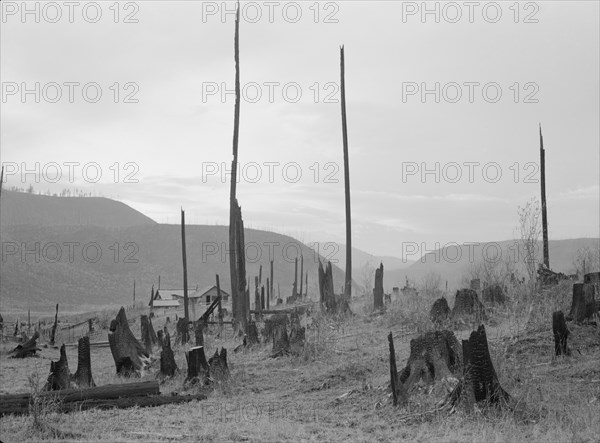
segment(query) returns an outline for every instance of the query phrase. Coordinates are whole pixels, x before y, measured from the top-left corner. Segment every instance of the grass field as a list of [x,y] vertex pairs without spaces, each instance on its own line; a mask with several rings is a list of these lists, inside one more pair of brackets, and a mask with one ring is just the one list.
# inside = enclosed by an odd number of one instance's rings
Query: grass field
[[[440,390],[412,395],[406,408],[394,408],[389,397],[389,373],[387,333],[394,333],[398,369],[402,369],[408,357],[410,339],[434,327],[427,320],[431,300],[407,300],[393,303],[383,315],[370,314],[371,297],[353,300],[353,317],[335,320],[314,312],[302,320],[307,326],[307,341],[303,355],[270,359],[271,343],[234,353],[233,348],[241,343],[229,330],[217,338],[214,332],[205,335],[207,354],[222,346],[227,347],[231,380],[212,389],[207,400],[154,408],[82,412],[63,414],[53,413],[51,405],[41,409],[37,415],[0,418],[0,438],[5,442],[50,440],[73,441],[459,441],[600,441],[600,332],[596,325],[569,325],[572,333],[569,344],[574,351],[572,357],[553,359],[551,312],[556,309],[569,310],[571,284],[562,284],[536,297],[534,302],[513,302],[506,308],[492,313],[487,329],[491,355],[502,386],[515,398],[526,403],[539,419],[524,424],[505,411],[487,411],[427,414],[444,395]],[[41,386],[47,377],[51,360],[58,359],[58,349],[44,347],[39,358],[16,360],[7,358],[6,353],[14,344],[4,343],[0,357],[0,392],[5,393],[30,392],[32,380]],[[110,348],[92,348],[92,371],[97,385],[129,382],[116,376]],[[161,393],[193,393],[196,388],[183,390],[186,367],[183,346],[174,346],[175,354],[181,373],[161,386]],[[67,349],[71,372],[75,372],[77,361],[76,346]],[[467,338],[473,324],[454,331],[459,339]],[[128,316],[138,315],[132,330],[139,335],[139,312],[131,311]],[[143,376],[142,380],[154,378],[158,368],[157,360],[151,372]],[[162,326],[163,318],[153,320],[156,329]]]

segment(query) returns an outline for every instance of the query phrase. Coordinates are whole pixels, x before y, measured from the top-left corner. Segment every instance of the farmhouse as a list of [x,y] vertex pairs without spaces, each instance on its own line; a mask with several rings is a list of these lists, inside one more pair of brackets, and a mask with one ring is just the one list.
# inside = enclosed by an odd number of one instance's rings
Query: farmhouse
[[[196,319],[196,306],[209,305],[216,299],[218,290],[215,284],[201,289],[188,289],[188,299],[192,317]],[[156,292],[153,304],[155,308],[179,308],[183,307],[184,289],[161,289]],[[222,303],[222,307],[227,308],[231,302],[229,293],[221,289]],[[197,313],[202,315],[202,309]]]

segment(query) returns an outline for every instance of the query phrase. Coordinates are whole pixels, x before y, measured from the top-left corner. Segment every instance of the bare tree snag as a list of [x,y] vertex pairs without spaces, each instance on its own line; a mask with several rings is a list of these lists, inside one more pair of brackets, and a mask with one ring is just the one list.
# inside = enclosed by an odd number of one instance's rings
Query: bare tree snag
[[450,309],[447,302],[446,298],[442,297],[434,302],[431,309],[430,314],[430,318],[433,323],[437,324],[441,324],[447,320],[450,314]]
[[[182,250],[183,277],[184,299],[184,316],[187,323],[190,319],[189,314],[188,283],[187,276],[187,258],[186,251],[185,228],[185,213],[183,209],[181,209],[181,228]],[[186,333],[183,339],[183,343],[187,343],[188,339],[186,329]]]
[[56,305],[56,309],[54,322],[53,326],[51,330],[50,343],[51,346],[54,346],[55,342],[55,335],[57,327],[57,322],[58,322],[57,318],[58,314],[58,302]]
[[555,356],[566,355],[572,355],[568,347],[567,342],[568,336],[570,332],[567,327],[564,314],[562,311],[557,311],[553,313],[552,321],[553,325],[553,331],[555,346]]
[[349,167],[348,140],[347,128],[346,107],[345,80],[345,69],[344,46],[340,46],[340,79],[341,101],[342,132],[343,140],[344,168],[345,194],[346,237],[346,263],[344,293],[348,300],[351,296],[352,276],[352,252],[351,229],[351,209],[350,190]]
[[108,335],[108,339],[112,355],[115,362],[117,374],[124,376],[138,375],[149,364],[149,355],[135,337],[129,327],[124,308],[122,306],[115,319],[111,321],[110,330]]
[[576,283],[573,285],[572,300],[572,304],[570,312],[566,320],[572,320],[578,323],[580,323],[587,319],[591,319],[596,311],[597,310],[595,301],[596,287],[593,283]]
[[327,313],[344,314],[351,313],[348,298],[344,295],[337,296],[334,291],[332,265],[329,261],[324,269],[319,259],[319,280],[320,300],[321,306]]
[[269,293],[270,297],[275,298],[274,295],[274,276],[273,261],[271,258],[270,263],[270,282],[269,280],[270,287],[270,291]]
[[270,308],[270,295],[271,297],[270,289],[270,280],[271,279],[267,278],[267,283],[266,288],[267,292],[266,297],[266,309],[269,310]]
[[45,388],[46,391],[69,389],[70,387],[70,376],[66,353],[66,349],[63,343],[60,349],[60,357],[58,361],[51,361],[50,366],[50,371]]
[[255,276],[255,298],[254,302],[255,310],[259,312],[261,311],[260,295],[258,283],[258,276]]
[[178,372],[178,368],[175,360],[173,351],[171,347],[171,343],[170,336],[168,332],[159,331],[159,336],[162,340],[162,348],[160,360],[160,370],[159,375],[162,379],[172,377]]
[[297,297],[297,293],[298,285],[297,281],[298,273],[298,257],[295,258],[294,278],[293,286],[292,291],[292,300],[295,301]]
[[265,310],[265,287],[263,286],[262,285],[261,290],[260,301],[261,311]]
[[92,376],[91,362],[90,345],[89,336],[83,336],[78,341],[78,364],[76,372],[70,377],[75,386],[81,389],[96,386]]
[[209,373],[209,365],[206,359],[203,346],[198,346],[190,349],[190,351],[185,353],[188,367],[188,372],[184,383],[195,384],[199,382],[204,385],[207,384],[210,374]]
[[543,143],[541,124],[539,126],[540,150],[540,160],[541,182],[541,199],[542,221],[543,247],[543,262],[546,268],[550,270],[549,255],[548,228],[547,217],[546,192],[545,171],[545,151]]
[[221,352],[219,353],[217,348],[214,355],[210,358],[208,362],[210,370],[211,376],[212,381],[222,382],[228,380],[230,374],[227,361],[227,352],[226,348],[221,348]]
[[303,256],[301,253],[300,262],[300,284],[299,295],[300,299],[302,298],[303,294],[303,279],[304,273]]
[[405,368],[401,372],[399,379],[408,393],[414,390],[419,380],[426,385],[432,385],[437,381],[444,383],[455,384],[462,368],[461,350],[460,345],[453,332],[446,330],[429,332],[410,341],[410,355]]
[[272,348],[271,357],[274,358],[289,354],[290,350],[289,341],[286,323],[279,322],[274,324],[273,333],[273,346]]
[[384,310],[384,302],[383,298],[384,294],[383,283],[384,268],[382,263],[380,263],[380,267],[376,269],[375,274],[375,282],[373,290],[374,302],[374,310]]
[[11,358],[24,358],[28,357],[35,356],[37,351],[41,351],[41,349],[37,347],[37,340],[39,337],[39,333],[40,332],[36,331],[31,338],[30,338],[23,343],[17,346],[8,353],[11,354]]
[[388,336],[389,348],[390,375],[393,403],[394,406],[407,404],[408,399],[408,395],[402,383],[399,381],[398,376],[396,363],[395,352],[392,333],[390,332]]

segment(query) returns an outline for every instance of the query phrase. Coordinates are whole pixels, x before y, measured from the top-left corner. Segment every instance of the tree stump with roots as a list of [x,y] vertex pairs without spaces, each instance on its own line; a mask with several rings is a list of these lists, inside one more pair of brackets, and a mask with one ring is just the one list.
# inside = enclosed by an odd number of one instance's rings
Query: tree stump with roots
[[227,352],[226,348],[222,348],[220,353],[216,350],[214,355],[209,359],[208,363],[211,375],[212,381],[222,382],[228,380],[230,374],[227,361]]
[[162,347],[160,361],[160,368],[159,377],[163,379],[169,378],[174,376],[178,372],[178,368],[175,360],[173,351],[171,347],[171,342],[169,333],[159,330],[158,335],[159,339],[162,343]]
[[553,327],[553,332],[555,344],[555,356],[566,355],[572,355],[567,345],[567,340],[570,333],[566,325],[564,313],[561,311],[557,311],[553,313],[552,319]]
[[90,346],[90,341],[89,336],[83,336],[78,341],[78,365],[77,370],[70,380],[79,388],[87,388],[96,386],[92,376]]
[[274,325],[273,334],[273,345],[271,355],[272,358],[280,357],[289,354],[290,349],[289,339],[287,331],[287,325],[284,323],[278,323]]
[[566,320],[572,320],[577,323],[581,323],[586,320],[591,319],[597,311],[596,303],[595,301],[597,289],[595,284],[591,283],[576,283],[573,285],[572,304],[570,312]]
[[431,321],[435,324],[441,324],[448,320],[451,311],[448,305],[446,298],[442,297],[434,302],[430,311],[430,317]]
[[199,383],[203,385],[208,384],[210,375],[209,369],[209,365],[206,359],[203,346],[198,346],[190,349],[190,351],[185,353],[188,367],[188,372],[184,383],[194,384]]
[[245,345],[247,346],[251,346],[260,344],[257,327],[255,322],[249,322],[248,325],[248,332],[245,339]]
[[129,327],[124,308],[122,306],[115,320],[111,321],[108,339],[112,355],[115,362],[116,370],[117,374],[123,376],[139,375],[149,364],[149,355],[144,348],[135,337]]
[[455,299],[455,303],[452,312],[452,317],[455,319],[463,319],[466,317],[470,317],[479,323],[480,322],[486,319],[485,309],[478,297],[477,292],[471,289],[462,289],[457,291]]
[[296,355],[300,355],[304,348],[305,340],[305,327],[301,327],[300,317],[298,313],[294,310],[291,315],[291,328],[289,338],[289,349],[291,354]]

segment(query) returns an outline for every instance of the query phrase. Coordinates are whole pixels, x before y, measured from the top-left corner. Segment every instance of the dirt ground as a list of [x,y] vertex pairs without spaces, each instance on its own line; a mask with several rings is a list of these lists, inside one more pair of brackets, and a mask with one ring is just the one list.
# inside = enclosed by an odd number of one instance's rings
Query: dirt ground
[[[492,358],[502,386],[514,397],[538,413],[538,419],[528,423],[519,422],[510,413],[477,411],[469,415],[462,412],[426,414],[441,397],[438,391],[414,394],[405,408],[394,408],[389,397],[389,360],[387,334],[393,331],[398,369],[403,368],[409,355],[409,340],[434,327],[426,321],[426,308],[393,303],[384,314],[372,315],[368,299],[353,302],[354,317],[340,320],[327,318],[315,312],[301,320],[307,326],[306,345],[302,355],[270,359],[271,342],[236,353],[232,350],[242,342],[228,330],[217,337],[216,326],[204,338],[208,356],[222,346],[227,348],[231,377],[230,382],[214,387],[207,400],[152,408],[134,408],[125,410],[85,411],[67,414],[43,410],[38,419],[51,427],[37,426],[32,416],[8,416],[0,418],[0,438],[5,442],[52,440],[75,441],[442,441],[600,441],[600,332],[597,325],[568,325],[572,332],[569,342],[574,355],[553,360],[553,339],[550,315],[545,322],[532,322],[532,315],[509,310],[495,313],[487,328]],[[31,392],[32,381],[40,387],[47,377],[51,360],[58,360],[58,349],[42,348],[39,358],[8,359],[6,353],[15,343],[3,343],[0,355],[0,393]],[[92,372],[97,385],[130,382],[116,376],[110,348],[92,348]],[[186,368],[184,352],[186,347],[174,346],[175,356],[182,373],[161,385],[161,394],[192,393],[198,388],[183,389]],[[77,369],[77,347],[67,347],[71,373]],[[142,380],[154,379],[159,366],[157,360]],[[456,334],[459,339],[467,338],[472,325],[464,325]],[[154,319],[155,330],[162,326],[164,319]],[[139,322],[131,329],[139,335]]]

